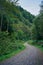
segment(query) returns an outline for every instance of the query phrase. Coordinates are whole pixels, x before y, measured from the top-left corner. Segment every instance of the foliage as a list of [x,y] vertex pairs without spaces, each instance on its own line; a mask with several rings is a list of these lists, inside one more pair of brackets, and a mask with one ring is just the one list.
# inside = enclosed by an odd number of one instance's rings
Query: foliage
[[17,50],[18,49],[22,49],[22,45],[23,46],[19,41],[18,39],[18,41],[13,38],[12,36],[8,36],[8,33],[6,32],[1,32],[0,35],[0,56],[6,55],[12,52]]
[[34,26],[32,30],[33,32],[33,37],[34,35],[37,36],[33,38],[35,39],[36,38],[38,40],[43,40],[43,15],[42,14],[40,15],[39,16],[35,18],[34,22]]
[[[18,0],[12,0],[14,1],[10,0],[0,0],[0,57],[4,55],[6,55],[12,52],[17,50],[18,49],[22,49],[23,45],[24,44],[21,44],[21,40],[24,41],[25,39],[25,41],[29,39],[30,35],[30,28],[32,24],[32,20],[33,20],[35,16],[29,13],[22,8],[23,7],[17,6]],[[18,41],[19,39],[20,41],[20,42]],[[27,15],[27,16],[26,17],[26,15]]]
[[[37,48],[39,48],[42,52],[43,50],[43,40],[37,40],[39,41],[35,40],[30,40],[29,39],[28,44],[35,46]],[[41,44],[41,45],[40,46],[40,44]]]

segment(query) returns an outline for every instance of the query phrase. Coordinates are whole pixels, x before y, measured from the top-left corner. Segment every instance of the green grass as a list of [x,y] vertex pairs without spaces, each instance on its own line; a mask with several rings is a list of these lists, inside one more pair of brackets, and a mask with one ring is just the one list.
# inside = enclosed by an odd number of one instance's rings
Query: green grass
[[24,44],[21,49],[16,50],[6,55],[4,55],[0,57],[0,61],[2,61],[13,56],[14,56],[26,48],[25,47]]
[[29,39],[28,44],[35,46],[35,47],[41,49],[39,50],[43,51],[43,47],[41,45],[37,44],[36,40],[32,41],[34,40],[30,40]]

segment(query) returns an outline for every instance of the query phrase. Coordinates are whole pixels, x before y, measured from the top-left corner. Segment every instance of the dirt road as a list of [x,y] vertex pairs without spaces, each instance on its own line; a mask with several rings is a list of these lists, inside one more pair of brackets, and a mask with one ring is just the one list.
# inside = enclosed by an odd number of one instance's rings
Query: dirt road
[[25,42],[26,49],[15,56],[12,57],[2,62],[0,62],[0,65],[43,65],[43,52],[40,52],[42,51],[38,49],[33,46],[29,45],[26,43]]

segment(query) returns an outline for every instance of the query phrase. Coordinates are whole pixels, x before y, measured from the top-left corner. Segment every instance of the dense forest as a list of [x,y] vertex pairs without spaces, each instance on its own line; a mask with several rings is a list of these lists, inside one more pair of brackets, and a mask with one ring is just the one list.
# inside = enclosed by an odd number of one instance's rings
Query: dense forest
[[[21,49],[23,45],[22,43],[21,45],[21,41],[35,40],[43,40],[43,13],[41,13],[37,16],[32,15],[30,12],[28,12],[22,8],[22,7],[18,5],[18,0],[13,0],[15,1],[9,0],[0,0],[0,56],[2,56],[10,53],[18,49]],[[20,41],[20,42],[19,43],[19,41]]]
[[36,17],[25,10],[20,6],[18,6],[17,2],[19,1],[17,0],[18,1],[14,0],[16,1],[4,0],[0,0],[0,56],[5,55],[17,49],[22,48],[22,44],[19,44],[22,42],[19,42],[20,40],[25,41],[29,39],[30,35],[30,31],[29,31],[31,26],[32,26],[33,21],[32,20]]

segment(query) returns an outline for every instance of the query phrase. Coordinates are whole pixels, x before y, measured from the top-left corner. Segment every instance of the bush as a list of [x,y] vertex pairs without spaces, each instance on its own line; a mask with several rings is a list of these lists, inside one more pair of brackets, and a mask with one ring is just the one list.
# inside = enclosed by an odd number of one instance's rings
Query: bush
[[43,47],[43,40],[38,40],[37,44]]
[[13,36],[11,35],[12,36],[8,36],[8,33],[4,32],[2,33],[1,31],[0,36],[0,56],[6,55],[10,53],[19,49],[22,49],[22,45],[19,41],[15,40]]
[[37,40],[29,40],[28,43],[29,44],[35,45],[37,42]]

